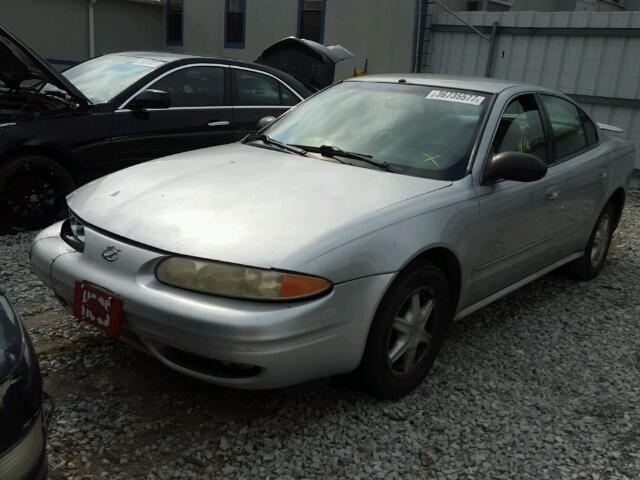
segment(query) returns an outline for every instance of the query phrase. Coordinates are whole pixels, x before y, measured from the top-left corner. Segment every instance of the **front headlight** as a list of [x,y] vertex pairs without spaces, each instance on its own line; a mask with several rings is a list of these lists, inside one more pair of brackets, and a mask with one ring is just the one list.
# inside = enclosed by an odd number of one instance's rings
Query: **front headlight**
[[69,226],[72,234],[76,239],[84,244],[85,242],[85,229],[84,225],[80,219],[70,210],[69,221]]
[[69,209],[69,217],[63,222],[60,234],[62,239],[69,245],[79,252],[83,252],[85,245],[85,226],[81,219],[73,212]]
[[318,295],[327,292],[332,286],[330,282],[323,278],[298,274],[253,268],[236,265],[178,257],[169,257],[161,262],[156,269],[156,277],[163,283],[180,288],[213,295],[253,300],[284,301],[298,300]]

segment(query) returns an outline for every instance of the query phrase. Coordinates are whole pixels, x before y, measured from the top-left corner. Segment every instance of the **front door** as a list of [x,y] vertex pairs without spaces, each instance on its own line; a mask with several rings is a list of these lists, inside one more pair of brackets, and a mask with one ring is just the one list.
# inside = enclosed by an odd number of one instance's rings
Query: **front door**
[[204,64],[184,66],[169,72],[147,87],[168,92],[171,98],[171,107],[164,109],[130,110],[125,106],[114,113],[111,149],[115,162],[123,166],[190,150],[233,142],[238,138],[233,125],[233,112],[230,102],[230,93],[228,87],[228,67],[223,65],[215,66]]
[[[540,180],[532,182],[520,182],[504,180],[488,185],[478,185],[479,220],[472,235],[477,242],[477,250],[471,272],[471,303],[479,301],[505,288],[553,263],[553,238],[557,230],[561,228],[562,218],[552,199],[556,179],[547,176]],[[535,95],[525,94],[512,99],[504,111],[495,134],[490,154],[508,151],[518,151],[533,154],[546,161],[550,154],[549,143],[546,139],[542,113]]]

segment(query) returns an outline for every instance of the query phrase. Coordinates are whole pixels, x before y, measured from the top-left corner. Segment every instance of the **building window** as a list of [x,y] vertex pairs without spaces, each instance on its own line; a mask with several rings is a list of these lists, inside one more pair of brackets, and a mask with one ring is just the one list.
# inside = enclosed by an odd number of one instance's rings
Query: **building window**
[[183,45],[183,0],[167,0],[166,14],[167,20],[167,45]]
[[244,48],[245,40],[245,28],[246,6],[246,0],[226,0],[225,15],[225,48]]
[[299,12],[298,37],[322,43],[323,42],[324,28],[325,0],[299,0]]

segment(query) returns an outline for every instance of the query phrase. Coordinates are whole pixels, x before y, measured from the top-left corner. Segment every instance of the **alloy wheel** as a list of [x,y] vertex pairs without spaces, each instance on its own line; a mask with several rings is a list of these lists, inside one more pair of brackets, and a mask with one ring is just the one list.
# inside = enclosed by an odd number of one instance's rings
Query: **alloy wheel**
[[64,210],[66,195],[73,190],[73,183],[71,179],[45,164],[25,162],[12,172],[0,179],[0,209],[2,214],[16,230],[40,228],[58,219]]
[[423,360],[430,350],[434,340],[433,330],[431,325],[436,306],[435,292],[426,287],[419,287],[410,294],[401,305],[394,318],[389,335],[387,351],[388,362],[394,375],[399,376],[406,376]]
[[602,214],[602,216],[594,235],[590,254],[590,258],[592,267],[598,267],[604,258],[608,248],[611,236],[611,217],[609,213]]

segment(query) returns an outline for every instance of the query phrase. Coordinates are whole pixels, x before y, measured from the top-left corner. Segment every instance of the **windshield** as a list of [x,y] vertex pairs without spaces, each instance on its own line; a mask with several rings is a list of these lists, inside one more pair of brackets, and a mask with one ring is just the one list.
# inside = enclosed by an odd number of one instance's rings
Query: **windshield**
[[347,81],[336,85],[316,95],[290,111],[262,132],[272,139],[283,143],[304,146],[329,146],[370,156],[374,159],[388,164],[394,172],[436,179],[455,180],[465,175],[471,151],[482,120],[490,102],[490,94],[439,87],[422,86],[397,83],[351,82]]
[[108,102],[132,84],[165,63],[161,61],[125,55],[108,55],[92,59],[77,65],[63,72],[64,76],[80,90],[92,103],[101,103]]

